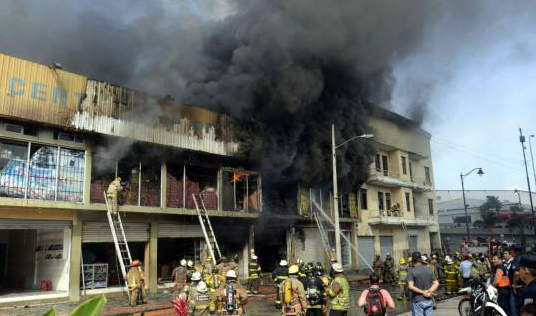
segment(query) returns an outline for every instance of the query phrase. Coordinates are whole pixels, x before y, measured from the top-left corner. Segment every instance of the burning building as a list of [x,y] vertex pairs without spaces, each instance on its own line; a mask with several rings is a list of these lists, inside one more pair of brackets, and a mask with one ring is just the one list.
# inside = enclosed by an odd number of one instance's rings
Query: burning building
[[[0,54],[0,264],[0,303],[54,299],[79,300],[80,295],[119,291],[119,275],[110,229],[105,215],[104,190],[116,175],[126,182],[120,209],[132,255],[144,262],[149,292],[171,286],[171,272],[181,258],[202,261],[206,259],[205,243],[192,196],[201,192],[223,254],[229,258],[236,258],[240,264],[240,277],[246,277],[250,250],[254,248],[265,271],[271,270],[282,255],[291,260],[320,261],[329,259],[322,249],[318,229],[311,218],[312,201],[319,201],[327,213],[332,213],[333,198],[325,179],[329,177],[329,167],[316,168],[318,174],[303,174],[300,166],[309,162],[298,160],[283,172],[269,173],[268,159],[275,159],[273,153],[265,156],[255,137],[255,122],[234,119],[228,115],[193,106],[180,105],[171,98],[156,98],[141,92],[9,56]],[[427,253],[439,246],[429,136],[412,121],[385,110],[371,109],[367,119],[368,129],[376,135],[371,143],[346,151],[352,166],[341,165],[341,173],[350,174],[359,166],[360,174],[343,183],[339,203],[342,231],[357,248],[363,259],[344,241],[342,247],[342,262],[348,268],[365,270],[364,260],[372,261],[373,255],[389,252],[398,257],[417,249]],[[348,132],[360,131],[362,127],[347,127]],[[333,240],[333,231],[328,229],[329,240]],[[244,147],[250,152],[244,157]]]

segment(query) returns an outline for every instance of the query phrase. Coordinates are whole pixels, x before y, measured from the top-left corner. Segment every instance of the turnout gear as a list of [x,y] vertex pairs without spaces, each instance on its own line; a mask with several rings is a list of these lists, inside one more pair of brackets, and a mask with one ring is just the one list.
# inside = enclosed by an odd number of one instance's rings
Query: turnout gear
[[278,309],[281,307],[281,302],[280,287],[283,282],[288,279],[288,275],[289,273],[286,260],[281,260],[279,267],[274,270],[272,274],[272,278],[274,281],[276,289],[276,293],[275,304]]
[[249,272],[248,293],[250,292],[254,294],[257,294],[259,289],[260,283],[260,278],[261,268],[259,264],[257,262],[257,256],[253,255],[250,263],[248,268]]
[[192,287],[189,292],[188,301],[188,305],[189,315],[194,316],[206,315],[215,312],[215,307],[214,303],[211,299],[209,291],[207,286],[204,281],[200,281],[197,285]]
[[306,297],[308,305],[307,311],[307,315],[313,316],[321,315],[324,307],[324,286],[323,282],[318,275],[314,275],[311,271],[305,279],[303,284],[306,292]]
[[389,252],[388,254],[387,252],[385,261],[383,265],[383,274],[384,272],[383,278],[384,282],[389,284],[394,282],[394,259],[390,256]]
[[140,262],[137,260],[133,260],[130,268],[126,276],[127,281],[129,289],[130,297],[130,306],[136,306],[140,300],[143,304],[147,303],[147,298],[145,289],[145,285],[143,271],[140,266]]
[[405,263],[405,259],[401,259],[400,262],[402,263],[399,267],[397,274],[398,283],[399,287],[399,293],[397,299],[400,300],[404,300],[409,299],[409,292],[407,283],[408,267]]
[[280,296],[284,298],[282,304],[282,315],[297,315],[301,316],[305,314],[305,310],[307,309],[307,302],[305,290],[303,284],[298,280],[298,276],[299,268],[296,266],[291,266],[289,273],[291,269],[293,272],[288,279],[284,281],[280,288]]
[[226,280],[225,284],[220,285],[214,298],[216,305],[217,305],[218,315],[234,315],[239,316],[244,314],[244,309],[247,302],[247,297],[246,290],[240,285],[236,281],[236,273],[233,269],[227,272]]
[[120,177],[116,177],[109,185],[107,189],[107,199],[111,206],[111,214],[113,215],[117,215],[118,211],[118,192],[122,191],[123,188],[121,184],[121,179]]
[[330,310],[339,311],[348,311],[350,306],[350,302],[349,291],[350,289],[348,281],[341,272],[336,272],[335,278],[333,280],[327,292],[327,293],[330,298],[329,306],[330,304]]
[[183,288],[187,283],[188,275],[188,271],[186,267],[186,260],[182,259],[180,263],[181,263],[181,265],[175,268],[172,272],[172,278],[174,283],[174,287],[176,291],[181,292]]
[[383,283],[383,263],[381,259],[380,255],[376,255],[375,260],[373,264],[374,273],[380,277],[380,283]]
[[459,275],[458,269],[451,260],[449,260],[445,269],[446,285],[446,294],[448,295],[456,293],[458,289],[457,290],[458,284],[458,273]]

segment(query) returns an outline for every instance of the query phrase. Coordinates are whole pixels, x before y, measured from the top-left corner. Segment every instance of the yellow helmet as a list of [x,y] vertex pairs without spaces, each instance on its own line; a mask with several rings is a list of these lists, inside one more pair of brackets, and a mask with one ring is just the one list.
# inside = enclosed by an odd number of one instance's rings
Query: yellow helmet
[[120,181],[121,181],[121,177],[118,176],[114,179]]
[[206,262],[209,263],[213,262],[212,261],[212,260],[211,256],[207,256],[206,258]]
[[403,258],[402,257],[399,261],[399,264],[405,264],[406,262],[407,261]]
[[298,274],[299,272],[299,267],[297,265],[293,265],[289,267],[288,273],[291,274]]
[[408,262],[412,262],[412,257],[409,257],[408,260]]

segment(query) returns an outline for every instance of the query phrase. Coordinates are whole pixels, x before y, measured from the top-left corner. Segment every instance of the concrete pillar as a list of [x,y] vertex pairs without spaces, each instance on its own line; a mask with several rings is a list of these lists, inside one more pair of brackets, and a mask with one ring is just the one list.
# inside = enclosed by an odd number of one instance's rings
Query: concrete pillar
[[85,160],[84,171],[85,169],[84,178],[84,189],[83,198],[84,204],[89,205],[90,203],[90,194],[91,184],[92,162],[92,148],[91,144],[87,144],[85,154]]
[[69,301],[74,302],[78,302],[80,299],[80,289],[79,291],[80,284],[81,262],[82,249],[81,245],[82,227],[82,223],[78,216],[77,211],[73,210],[74,214],[73,218],[73,222],[71,236],[71,251],[70,258],[69,281]]
[[[358,242],[357,238],[358,232],[357,234],[358,224],[356,223],[352,223],[351,237],[350,238],[351,242],[356,246],[357,249]],[[359,256],[356,251],[352,248],[351,252],[352,256],[352,265],[353,269],[358,269]]]
[[222,212],[223,210],[223,171],[221,168],[218,170],[217,177],[217,184],[216,188],[217,198],[217,205],[218,211]]
[[151,222],[150,232],[149,249],[149,274],[148,272],[149,278],[149,293],[157,293],[157,254],[158,232],[158,222]]
[[167,206],[167,164],[164,162],[162,162],[161,169],[161,179],[160,198],[161,202],[160,207],[162,208],[166,208]]

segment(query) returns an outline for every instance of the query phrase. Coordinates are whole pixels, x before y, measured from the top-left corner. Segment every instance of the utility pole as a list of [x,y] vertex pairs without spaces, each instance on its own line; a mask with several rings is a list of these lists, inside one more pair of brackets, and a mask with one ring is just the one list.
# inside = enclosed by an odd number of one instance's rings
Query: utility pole
[[531,143],[531,139],[535,137],[534,135],[530,135],[529,138],[529,146],[531,157],[532,166],[533,170],[533,174],[535,182],[535,186],[536,184],[536,171],[534,163],[533,153]]
[[470,236],[469,221],[468,216],[466,199],[465,194],[463,177],[463,173],[460,173],[461,184],[462,186],[462,191],[464,207],[465,221],[466,229],[466,233],[468,242],[470,242],[471,239]]
[[335,235],[335,245],[337,261],[342,265],[341,249],[340,226],[339,220],[339,216],[338,199],[339,201],[338,193],[337,178],[336,157],[336,153],[335,132],[335,127],[332,123],[332,154],[333,176],[333,183],[334,205],[334,213]]
[[522,130],[523,129],[519,128],[520,136],[520,141],[522,148],[523,155],[527,181],[529,197],[533,226],[534,231],[536,236],[536,223],[535,219],[533,202],[530,183],[528,168],[527,163],[526,156],[525,152],[526,148],[524,145],[525,140],[525,136],[522,134]]

